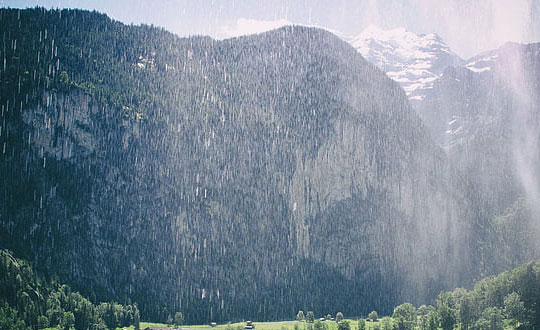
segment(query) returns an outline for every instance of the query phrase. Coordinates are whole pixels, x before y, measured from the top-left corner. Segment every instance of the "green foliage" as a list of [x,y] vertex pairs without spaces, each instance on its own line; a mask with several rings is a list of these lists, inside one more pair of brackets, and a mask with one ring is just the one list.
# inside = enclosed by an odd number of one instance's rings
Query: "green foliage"
[[69,76],[67,72],[66,71],[62,71],[59,76],[59,80],[61,83],[68,84],[69,82]]
[[[538,281],[540,277],[540,262],[526,264],[511,271],[503,273],[496,277],[489,278],[479,281],[475,286],[474,290],[470,291],[460,288],[450,292],[442,292],[437,299],[437,310],[432,306],[421,305],[417,310],[411,303],[405,303],[396,307],[391,318],[385,317],[379,323],[374,325],[374,330],[381,325],[383,330],[410,330],[415,329],[417,324],[419,330],[436,330],[440,328],[444,330],[453,330],[459,325],[459,329],[488,330],[501,330],[505,328],[505,323],[521,329],[532,329],[537,325],[539,312],[536,306],[540,306],[540,285]],[[375,312],[371,312],[367,318],[372,320],[376,318]],[[359,321],[359,330],[364,328],[363,322]],[[520,295],[525,295],[525,299]]]
[[327,325],[319,320],[316,320],[313,325],[313,329],[316,330],[325,330],[327,329]]
[[505,318],[512,326],[528,329],[540,326],[540,311],[537,306],[540,306],[540,262],[530,262],[512,270],[503,273],[495,277],[487,278],[477,282],[473,290],[457,289],[451,292],[441,293],[437,300],[439,322],[443,329],[452,329],[458,322],[462,330],[468,328],[490,330],[502,329]]
[[434,310],[432,311],[430,311],[427,316],[427,321],[426,325],[427,325],[426,329],[429,330],[438,330],[439,328],[439,324],[440,322],[438,313]]
[[377,321],[378,319],[378,313],[375,311],[373,311],[368,314],[368,319],[372,321]]
[[337,330],[351,330],[350,322],[345,320],[344,320],[338,323],[338,325]]
[[60,324],[61,328],[62,328],[65,330],[69,330],[74,326],[75,322],[75,318],[73,313],[71,312],[64,312],[63,315],[62,320]]
[[38,322],[37,322],[39,330],[40,329],[48,328],[49,326],[49,322],[48,318],[44,315],[40,315],[38,318]]
[[503,328],[503,314],[502,312],[499,308],[495,307],[489,307],[482,313],[482,317],[488,322],[488,330],[502,330]]
[[[538,280],[540,279],[540,262],[526,264],[508,272],[503,273],[498,276],[485,279],[480,281],[475,285],[474,290],[470,291],[460,288],[450,292],[442,292],[437,299],[437,308],[423,305],[416,310],[412,304],[406,303],[396,307],[393,314],[393,320],[385,317],[381,322],[383,330],[389,330],[393,327],[384,323],[394,322],[396,330],[402,329],[413,330],[417,321],[419,330],[436,330],[440,328],[444,330],[452,330],[458,326],[462,330],[470,329],[475,330],[505,330],[505,323],[510,324],[513,328],[526,329],[533,329],[538,323],[538,314],[536,306],[540,300],[540,293]],[[521,294],[525,295],[524,299]]]
[[503,319],[503,313],[499,308],[495,307],[490,307],[483,311],[481,317],[474,323],[473,330],[501,330],[504,328]]
[[174,323],[176,327],[183,325],[184,321],[184,317],[182,312],[176,312],[174,318]]
[[526,321],[527,312],[525,306],[519,294],[515,292],[512,292],[505,297],[504,302],[504,313],[506,317],[517,322],[522,323]]
[[140,314],[138,309],[135,309],[134,314],[134,318],[133,323],[135,330],[139,330],[140,328]]
[[456,311],[449,306],[449,305],[446,304],[441,306],[438,310],[440,326],[443,330],[452,330],[456,324]]
[[9,306],[7,303],[3,302],[0,306],[0,330],[30,330],[32,327],[27,326],[24,320],[22,319],[17,311]]
[[305,316],[303,311],[299,310],[301,311],[298,311],[296,318],[299,321],[303,321],[305,320]]
[[[434,307],[430,305],[429,306],[423,305],[422,305],[418,308],[417,312],[418,316],[418,325],[420,330],[429,330],[430,314],[436,311]],[[439,322],[434,322],[435,325]]]
[[490,273],[497,273],[512,267],[516,267],[526,261],[537,258],[536,251],[538,251],[538,239],[540,227],[535,225],[535,214],[526,198],[519,198],[503,212],[492,220],[490,225],[491,229],[482,244],[484,247],[484,258],[490,261],[484,265]]
[[365,330],[366,328],[366,324],[365,319],[361,318],[360,318],[358,320],[358,330]]
[[489,330],[489,321],[484,318],[480,318],[472,325],[471,329],[474,330]]
[[314,322],[315,316],[314,318],[314,313],[312,311],[308,311],[306,319],[307,322],[312,323]]
[[343,314],[344,313],[339,312],[336,314],[335,321],[339,323],[340,322],[342,321],[344,317]]
[[455,303],[453,295],[450,293],[441,293],[437,299],[437,310],[439,318],[440,326],[443,330],[452,330],[456,324],[457,314],[455,307]]
[[398,321],[399,322],[398,320],[394,320],[390,317],[383,317],[380,322],[382,330],[394,330],[394,321]]
[[473,302],[470,296],[466,294],[458,303],[458,319],[461,324],[461,328],[465,330],[469,329],[470,326],[474,320],[475,312]]
[[[397,306],[394,310],[392,317],[395,319],[397,328],[399,330],[413,330],[416,326],[417,316],[417,312],[415,307],[410,303],[404,303],[404,304]],[[388,328],[383,330],[389,330]]]
[[138,315],[138,310],[135,306],[110,303],[102,303],[98,306],[93,305],[90,301],[73,291],[67,285],[60,285],[53,281],[47,281],[40,278],[24,260],[14,258],[8,251],[0,251],[0,329],[25,329],[29,327],[40,329],[51,327],[67,330],[72,329],[115,329],[116,327],[127,326],[134,323],[134,315]]

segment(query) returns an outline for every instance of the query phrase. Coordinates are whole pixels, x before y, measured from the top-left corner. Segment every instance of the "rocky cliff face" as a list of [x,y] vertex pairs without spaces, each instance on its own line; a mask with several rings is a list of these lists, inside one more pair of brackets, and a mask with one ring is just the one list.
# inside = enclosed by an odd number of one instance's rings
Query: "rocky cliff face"
[[354,49],[328,32],[310,28],[289,27],[255,36],[219,41],[203,38],[179,39],[163,31],[147,27],[125,26],[98,14],[81,11],[2,10],[3,19],[15,23],[5,30],[13,45],[1,54],[6,59],[2,77],[2,195],[0,218],[2,245],[30,257],[39,268],[55,273],[89,294],[137,301],[145,317],[160,318],[173,311],[182,310],[190,322],[247,317],[261,319],[288,316],[304,307],[321,313],[336,308],[350,315],[374,309],[387,310],[403,298],[423,301],[444,287],[465,281],[471,275],[468,230],[471,214],[460,192],[461,182],[448,182],[453,173],[442,150],[432,142],[399,86],[362,58]]

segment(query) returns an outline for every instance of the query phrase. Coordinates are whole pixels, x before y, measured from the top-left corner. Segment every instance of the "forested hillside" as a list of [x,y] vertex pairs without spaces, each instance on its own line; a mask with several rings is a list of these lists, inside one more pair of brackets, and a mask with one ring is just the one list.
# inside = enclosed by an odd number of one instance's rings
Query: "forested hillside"
[[36,274],[28,263],[20,259],[16,259],[8,251],[0,251],[0,330],[18,330],[51,328],[64,329],[89,329],[96,330],[115,329],[119,327],[139,324],[140,320],[139,312],[136,305],[121,305],[114,303],[101,303],[96,305],[76,292],[72,291],[69,286],[59,283],[55,280],[45,278]]
[[352,316],[376,309],[386,313],[402,300],[426,301],[440,292],[479,277],[480,247],[476,244],[477,224],[465,191],[468,187],[427,133],[401,88],[339,38],[324,30],[302,27],[287,27],[255,36],[218,41],[205,37],[179,38],[168,32],[151,26],[126,26],[99,13],[76,10],[46,10],[38,8],[25,10],[0,9],[2,41],[0,75],[1,128],[0,133],[0,244],[28,260],[41,272],[53,274],[94,301],[137,302],[143,318],[163,321],[181,310],[189,323],[239,319],[274,319],[295,313],[300,308],[321,312],[333,308]]
[[537,329],[540,325],[540,261],[525,264],[497,276],[490,277],[477,282],[472,290],[458,289],[440,294],[437,300],[438,311],[442,329],[452,329],[458,326],[462,329],[486,329],[495,330],[510,327],[520,329]]
[[[417,308],[412,303],[405,303],[395,307],[391,317],[385,316],[378,320],[378,314],[375,310],[368,315],[367,322],[363,319],[359,319],[357,326],[359,330],[381,329],[386,330],[438,330],[469,329],[473,330],[536,329],[540,324],[540,311],[538,307],[540,303],[540,261],[527,263],[499,275],[485,278],[477,282],[472,290],[460,288],[439,294],[434,305],[422,305]],[[324,325],[323,329],[328,329],[328,325]],[[340,322],[340,329],[343,322]]]

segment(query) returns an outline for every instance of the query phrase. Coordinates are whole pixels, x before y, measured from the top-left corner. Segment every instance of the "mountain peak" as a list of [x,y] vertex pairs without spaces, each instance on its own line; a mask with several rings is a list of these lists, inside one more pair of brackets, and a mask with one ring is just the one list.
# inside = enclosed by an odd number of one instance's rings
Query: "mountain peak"
[[374,25],[369,25],[358,36],[348,39],[349,43],[369,61],[387,73],[387,75],[402,86],[411,100],[423,100],[425,90],[433,87],[433,82],[441,75],[445,68],[462,62],[458,55],[454,53],[436,33],[418,34],[408,31],[403,27],[388,30],[384,30]]

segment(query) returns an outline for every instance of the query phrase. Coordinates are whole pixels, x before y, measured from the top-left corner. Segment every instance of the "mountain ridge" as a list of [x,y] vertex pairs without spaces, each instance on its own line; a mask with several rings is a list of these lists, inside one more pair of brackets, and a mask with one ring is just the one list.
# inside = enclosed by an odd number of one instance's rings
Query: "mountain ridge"
[[6,66],[1,70],[0,101],[2,117],[0,168],[5,199],[0,199],[0,235],[9,248],[33,261],[37,268],[57,274],[90,297],[137,301],[143,317],[163,321],[170,312],[181,310],[190,324],[238,318],[274,319],[306,309],[325,314],[330,307],[351,315],[377,310],[388,313],[400,299],[426,301],[447,287],[469,283],[481,273],[475,266],[481,256],[475,241],[475,205],[469,205],[467,186],[442,149],[435,144],[398,84],[360,55],[355,49],[329,32],[305,27],[286,27],[258,35],[217,41],[206,37],[180,38],[164,30],[146,26],[126,26],[103,15],[79,10],[50,11],[41,9],[0,10],[11,46],[1,50]]
[[364,29],[359,35],[345,39],[370,62],[382,69],[391,78],[399,83],[405,90],[411,101],[421,101],[425,96],[425,92],[433,87],[434,81],[438,79],[446,67],[462,63],[462,59],[450,49],[436,33],[424,34],[417,34],[407,31],[404,27],[390,30],[384,30],[372,25]]

